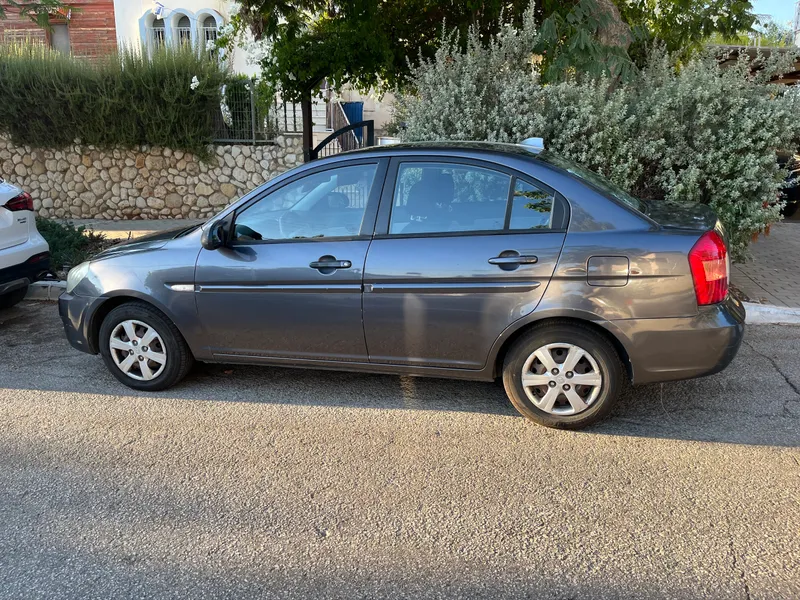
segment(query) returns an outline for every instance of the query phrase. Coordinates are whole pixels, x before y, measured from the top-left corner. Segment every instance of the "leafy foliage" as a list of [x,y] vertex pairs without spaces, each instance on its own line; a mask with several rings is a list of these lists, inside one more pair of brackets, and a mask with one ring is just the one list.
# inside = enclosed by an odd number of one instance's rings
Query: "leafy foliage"
[[[442,22],[463,36],[471,26],[483,42],[499,32],[500,17],[519,27],[530,0],[467,0],[456,2],[430,0],[242,0],[231,30],[219,40],[221,45],[232,46],[249,30],[258,39],[265,40],[268,47],[262,64],[266,77],[280,87],[285,97],[296,100],[316,88],[325,77],[335,89],[347,84],[363,91],[403,86],[409,74],[408,59],[432,58],[440,39]],[[544,80],[556,81],[582,74],[629,78],[644,61],[646,48],[658,41],[670,51],[694,52],[711,33],[726,34],[751,28],[754,18],[749,0],[540,0],[532,10],[541,34],[532,50],[538,53]]]
[[453,33],[446,36],[432,60],[423,60],[412,70],[412,89],[399,97],[397,120],[406,126],[400,133],[406,140],[466,139],[514,142],[533,136],[544,137],[547,147],[602,174],[636,196],[656,200],[705,203],[715,209],[729,232],[733,256],[744,257],[748,241],[780,218],[780,192],[785,174],[776,163],[776,150],[796,147],[800,141],[800,95],[766,83],[768,76],[783,65],[765,62],[759,76],[751,76],[751,66],[743,59],[733,67],[723,71],[712,57],[699,56],[676,69],[667,53],[652,53],[644,69],[633,74],[631,82],[614,84],[608,78],[576,79],[545,85],[525,49],[537,36],[534,19],[527,17],[521,29],[507,24],[485,45],[474,31],[469,35],[464,51]]
[[752,30],[743,30],[732,35],[716,32],[706,41],[710,44],[717,44],[768,47],[790,47],[794,45],[794,32],[791,26],[777,22],[770,18],[758,22]]
[[117,242],[109,242],[104,236],[91,232],[86,232],[84,226],[76,227],[71,224],[63,224],[53,220],[37,217],[36,222],[38,231],[48,243],[51,255],[51,264],[54,271],[60,271],[67,267],[73,267],[85,261],[108,245]]
[[324,78],[336,89],[348,84],[363,90],[374,88],[386,89],[401,83],[408,72],[408,57],[415,57],[420,53],[431,55],[440,33],[442,20],[464,33],[470,24],[474,24],[484,35],[496,31],[497,21],[503,10],[512,15],[520,16],[528,0],[468,0],[447,3],[436,0],[300,0],[292,1],[244,0],[232,21],[233,28],[219,39],[220,45],[229,47],[242,42],[243,34],[248,31],[268,45],[267,57],[262,61],[265,78],[277,84],[287,99],[296,100],[316,88]]
[[26,16],[41,27],[47,29],[50,25],[50,18],[52,14],[59,10],[63,10],[69,7],[60,0],[38,0],[34,1],[22,0],[5,0],[0,6],[0,19],[6,19],[9,11],[14,11],[22,16]]
[[[145,144],[163,146],[205,154],[213,136],[213,115],[219,110],[220,90],[224,75],[217,64],[204,55],[187,50],[163,50],[149,58],[131,50],[93,63],[66,56],[43,47],[21,46],[0,47],[0,130],[9,134],[16,144],[53,148],[66,147],[79,138],[82,143],[104,148],[135,147]],[[200,84],[192,87],[192,78],[197,77]]]

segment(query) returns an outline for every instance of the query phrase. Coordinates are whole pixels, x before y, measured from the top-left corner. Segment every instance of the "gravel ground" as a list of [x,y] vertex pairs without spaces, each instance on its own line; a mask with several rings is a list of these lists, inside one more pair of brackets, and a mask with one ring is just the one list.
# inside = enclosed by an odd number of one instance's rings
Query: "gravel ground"
[[751,327],[739,356],[726,372],[702,380],[636,389],[618,407],[613,418],[585,432],[559,432],[535,426],[515,415],[499,385],[385,376],[201,365],[180,387],[163,394],[136,393],[117,384],[98,359],[71,350],[63,336],[54,304],[25,303],[0,315],[0,597],[5,598],[710,598],[800,598],[800,368],[800,327]]

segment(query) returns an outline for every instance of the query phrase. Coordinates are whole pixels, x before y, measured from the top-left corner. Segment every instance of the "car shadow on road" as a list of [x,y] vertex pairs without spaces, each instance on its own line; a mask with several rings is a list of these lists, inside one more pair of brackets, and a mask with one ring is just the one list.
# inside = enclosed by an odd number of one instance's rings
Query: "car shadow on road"
[[[27,303],[0,318],[0,344],[10,355],[0,358],[0,389],[23,389],[96,395],[146,397],[175,400],[345,407],[367,410],[405,410],[467,412],[490,415],[497,418],[520,418],[508,401],[501,384],[299,369],[199,364],[184,382],[162,393],[142,393],[126,388],[109,374],[100,358],[79,353],[68,345],[53,305]],[[590,434],[644,437],[744,444],[800,447],[800,375],[796,368],[796,349],[800,343],[800,328],[763,326],[749,328],[744,345],[732,365],[723,373],[695,380],[633,388],[619,402],[611,418],[586,430]]]

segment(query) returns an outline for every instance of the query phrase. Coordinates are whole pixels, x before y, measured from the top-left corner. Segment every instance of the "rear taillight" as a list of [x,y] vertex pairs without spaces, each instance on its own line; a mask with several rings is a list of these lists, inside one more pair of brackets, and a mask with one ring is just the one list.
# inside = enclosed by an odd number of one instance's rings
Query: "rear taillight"
[[689,259],[698,305],[708,305],[723,301],[728,293],[729,267],[727,248],[721,236],[715,231],[709,231],[702,235],[692,248],[689,254]]
[[32,196],[26,192],[23,192],[5,203],[5,208],[11,211],[20,211],[24,210],[31,211],[35,210],[34,209]]

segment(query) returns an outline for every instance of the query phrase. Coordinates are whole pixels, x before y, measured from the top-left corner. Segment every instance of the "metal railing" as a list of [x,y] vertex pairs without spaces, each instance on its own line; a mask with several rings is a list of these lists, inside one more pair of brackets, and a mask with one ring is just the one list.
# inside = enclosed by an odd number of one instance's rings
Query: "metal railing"
[[173,37],[176,42],[181,45],[192,45],[192,27],[175,27],[174,30]]
[[156,50],[165,46],[166,42],[166,30],[162,27],[149,27],[146,32],[146,41],[148,49],[152,50]]
[[302,133],[302,116],[298,105],[280,101],[274,97],[260,97],[257,87],[251,80],[239,80],[226,85],[225,98],[214,118],[215,133],[214,142],[221,144],[272,144],[280,133]]
[[[314,160],[322,157],[334,155],[345,151],[374,146],[375,142],[374,127],[374,120],[368,120],[350,124],[343,110],[341,110],[346,126],[337,129],[319,144],[307,152],[307,161]],[[361,132],[361,137],[355,134]]]
[[303,129],[302,116],[300,105],[293,103],[281,102],[276,99],[275,104],[275,109],[273,113],[275,121],[276,130],[288,133],[302,133]]
[[214,27],[201,27],[201,43],[202,45],[201,50],[207,51],[212,60],[220,55],[214,47],[210,48],[210,43],[215,43],[219,34],[218,29],[215,25]]
[[374,145],[374,121],[362,121],[358,123],[351,124],[340,101],[332,101],[328,103],[327,117],[329,127],[335,131],[308,153],[308,160],[314,160],[319,158]]

